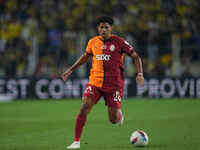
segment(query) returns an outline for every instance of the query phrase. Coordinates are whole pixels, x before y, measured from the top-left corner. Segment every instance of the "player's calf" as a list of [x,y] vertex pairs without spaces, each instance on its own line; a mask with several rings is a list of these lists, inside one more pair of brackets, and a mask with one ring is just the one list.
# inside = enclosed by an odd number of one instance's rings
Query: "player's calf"
[[121,124],[122,126],[124,119],[121,109],[120,111],[118,111],[115,113],[110,113],[109,116],[109,121],[113,124]]

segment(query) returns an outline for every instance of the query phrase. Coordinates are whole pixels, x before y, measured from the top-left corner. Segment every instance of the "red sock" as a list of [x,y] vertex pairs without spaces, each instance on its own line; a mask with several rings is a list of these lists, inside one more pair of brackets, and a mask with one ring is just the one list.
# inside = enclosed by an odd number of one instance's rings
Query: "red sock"
[[79,114],[78,114],[76,119],[75,130],[75,134],[74,141],[80,141],[80,139],[83,127],[84,127],[86,120],[86,116],[82,116]]

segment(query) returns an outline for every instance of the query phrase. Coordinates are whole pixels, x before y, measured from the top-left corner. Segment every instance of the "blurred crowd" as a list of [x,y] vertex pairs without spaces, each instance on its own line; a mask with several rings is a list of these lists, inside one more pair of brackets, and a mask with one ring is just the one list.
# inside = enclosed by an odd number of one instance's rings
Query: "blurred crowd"
[[[137,50],[143,60],[145,74],[149,76],[173,76],[177,77],[190,76],[200,76],[200,69],[198,69],[200,64],[200,16],[198,12],[200,2],[196,0],[128,0],[124,1],[120,0],[0,0],[0,77],[15,77],[34,76],[38,77],[42,76],[55,77],[61,72],[63,68],[69,66],[84,52],[88,39],[97,34],[95,27],[95,21],[98,16],[105,15],[113,16],[115,22],[113,32],[127,39],[133,45],[137,45]],[[131,63],[133,62],[127,58],[125,62],[126,68],[126,75],[131,77],[135,75],[136,71]],[[73,75],[80,77],[87,77],[90,65],[87,64],[76,71]]]

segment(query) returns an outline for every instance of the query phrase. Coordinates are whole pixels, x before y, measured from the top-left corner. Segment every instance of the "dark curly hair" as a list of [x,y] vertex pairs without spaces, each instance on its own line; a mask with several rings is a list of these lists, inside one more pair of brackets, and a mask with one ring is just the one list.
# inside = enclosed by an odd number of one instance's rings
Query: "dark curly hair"
[[108,16],[101,16],[97,18],[96,24],[97,26],[101,23],[107,23],[111,25],[113,25],[114,22],[112,18]]

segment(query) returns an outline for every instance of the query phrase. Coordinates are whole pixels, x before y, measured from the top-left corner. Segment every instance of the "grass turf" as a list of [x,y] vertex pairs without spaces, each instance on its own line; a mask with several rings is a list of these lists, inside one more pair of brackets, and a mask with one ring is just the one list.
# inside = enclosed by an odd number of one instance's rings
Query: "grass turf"
[[[82,136],[81,149],[86,150],[166,150],[200,150],[200,101],[191,99],[187,100],[175,99],[169,100],[165,99],[161,100],[144,99],[132,100],[123,100],[123,112],[125,116],[125,121],[123,126],[121,127],[109,123],[108,118],[107,107],[105,107],[104,102],[99,102],[93,109],[89,115]],[[0,150],[65,150],[67,145],[72,144],[75,118],[79,110],[81,101],[79,100],[24,100],[7,103],[0,103]],[[141,129],[147,132],[149,136],[149,146],[142,148],[134,148],[129,142],[129,138],[132,132],[137,129]]]

